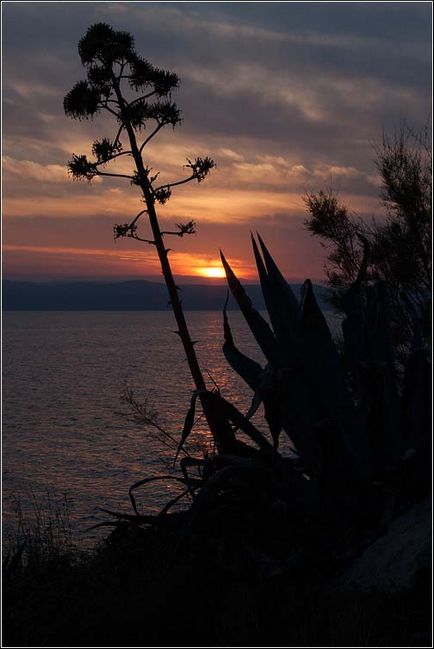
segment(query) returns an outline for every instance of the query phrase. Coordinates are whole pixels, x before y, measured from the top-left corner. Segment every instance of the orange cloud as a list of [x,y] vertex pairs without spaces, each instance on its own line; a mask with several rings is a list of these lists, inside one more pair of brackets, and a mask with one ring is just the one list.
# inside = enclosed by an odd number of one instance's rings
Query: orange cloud
[[18,177],[22,183],[23,178],[27,180],[32,179],[38,181],[52,183],[63,183],[68,180],[68,176],[66,167],[61,165],[53,164],[44,165],[30,160],[17,160],[9,156],[3,156],[3,173],[8,176],[14,177]]
[[[64,264],[69,265],[71,271],[78,271],[87,269],[90,260],[95,274],[99,275],[108,270],[119,272],[123,275],[160,275],[160,265],[155,250],[151,248],[133,250],[120,248],[116,250],[92,248],[57,247],[5,244],[3,248],[9,267],[14,271],[14,255],[15,261],[18,265],[25,259],[37,256],[42,257],[42,263],[47,266],[47,256],[57,262],[61,260]],[[175,275],[214,278],[223,278],[224,274],[220,260],[214,255],[171,251],[170,258],[173,271]],[[239,259],[230,258],[229,262],[235,271],[241,278],[250,279],[254,277],[254,271],[253,264],[247,264]],[[38,267],[38,261],[33,258],[33,263]]]

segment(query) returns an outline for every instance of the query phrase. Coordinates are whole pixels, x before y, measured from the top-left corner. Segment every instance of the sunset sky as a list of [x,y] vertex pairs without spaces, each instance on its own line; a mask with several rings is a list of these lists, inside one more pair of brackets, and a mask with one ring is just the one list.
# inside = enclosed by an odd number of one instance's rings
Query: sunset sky
[[114,137],[115,127],[106,117],[77,123],[63,114],[63,96],[84,76],[76,45],[91,24],[102,21],[133,34],[137,51],[156,66],[176,71],[182,82],[175,96],[184,120],[174,131],[169,126],[150,146],[146,160],[167,181],[183,178],[185,158],[210,155],[218,165],[207,181],[175,188],[171,201],[159,209],[164,229],[173,228],[173,223],[193,219],[198,223],[198,234],[170,241],[173,270],[182,279],[200,281],[205,269],[217,267],[220,247],[243,278],[254,280],[253,258],[250,248],[250,230],[260,232],[287,277],[292,280],[323,277],[324,251],[303,228],[305,213],[302,194],[333,187],[356,213],[368,217],[382,212],[378,198],[379,180],[374,163],[373,142],[381,140],[383,129],[390,132],[405,120],[416,130],[431,122],[431,3],[305,3],[33,2],[4,2],[3,7],[3,266],[4,278],[30,280],[90,279],[107,280],[138,278],[161,280],[154,249],[133,240],[112,240],[113,224],[129,222],[141,208],[139,191],[127,182],[105,178],[91,184],[72,182],[65,167],[73,152],[90,154],[91,142],[101,136]]

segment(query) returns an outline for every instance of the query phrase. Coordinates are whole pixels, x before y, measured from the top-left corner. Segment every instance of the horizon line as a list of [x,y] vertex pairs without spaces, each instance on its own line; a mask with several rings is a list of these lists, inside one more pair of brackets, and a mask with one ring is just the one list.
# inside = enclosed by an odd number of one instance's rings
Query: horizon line
[[[90,283],[97,284],[109,284],[135,282],[140,282],[151,283],[165,286],[164,280],[157,278],[132,277],[126,278],[64,278],[35,278],[30,279],[19,277],[5,277],[3,274],[2,282],[23,282],[33,284],[62,284],[81,283],[86,284]],[[227,286],[227,282],[222,278],[210,278],[195,276],[177,276],[175,280],[189,284],[215,286]],[[314,283],[320,285],[327,286],[327,281],[323,278],[307,277],[303,278],[293,277],[291,278],[285,278],[288,283],[296,284],[303,283],[308,279]],[[238,279],[246,284],[255,285],[260,285],[259,278],[252,279],[239,276]]]

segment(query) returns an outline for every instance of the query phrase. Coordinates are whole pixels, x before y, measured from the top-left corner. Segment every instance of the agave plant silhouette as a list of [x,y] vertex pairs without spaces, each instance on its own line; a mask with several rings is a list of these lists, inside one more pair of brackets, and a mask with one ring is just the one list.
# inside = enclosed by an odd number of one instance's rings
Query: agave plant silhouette
[[[429,359],[425,350],[415,348],[406,366],[404,388],[399,392],[391,337],[388,288],[385,282],[367,283],[366,270],[369,253],[368,244],[364,240],[364,253],[357,276],[344,297],[345,318],[342,324],[344,347],[339,353],[324,315],[318,305],[310,279],[304,282],[299,302],[258,234],[259,247],[252,235],[252,242],[258,273],[271,326],[254,307],[223,254],[222,259],[230,289],[267,361],[265,368],[243,354],[235,345],[225,308],[223,316],[225,342],[222,348],[229,364],[253,390],[253,409],[263,402],[265,415],[276,450],[282,430],[288,435],[296,449],[304,475],[318,484],[317,497],[319,510],[333,511],[342,524],[367,508],[384,519],[393,509],[389,501],[397,502],[405,490],[424,491],[429,483],[430,415],[429,380]],[[306,483],[298,480],[298,489],[306,490]]]
[[[429,367],[426,353],[415,349],[405,370],[405,388],[399,393],[391,342],[387,287],[382,283],[370,284],[366,281],[367,247],[356,279],[344,298],[346,317],[342,324],[344,347],[338,350],[324,315],[318,305],[311,281],[305,280],[299,301],[258,234],[258,244],[252,235],[253,250],[270,323],[257,311],[226,259],[221,253],[229,287],[266,360],[265,368],[237,349],[230,326],[226,302],[223,312],[224,354],[229,364],[252,389],[252,405],[244,415],[219,393],[211,393],[218,407],[231,424],[233,434],[245,433],[255,445],[243,443],[242,453],[221,454],[205,459],[185,457],[180,461],[183,477],[161,476],[156,479],[178,480],[184,487],[182,493],[168,503],[157,517],[140,517],[133,494],[136,489],[152,482],[155,478],[145,478],[131,487],[130,494],[135,514],[117,517],[138,524],[160,524],[173,505],[186,495],[193,499],[184,528],[184,533],[215,508],[251,507],[252,493],[263,515],[282,503],[294,521],[309,518],[319,538],[334,545],[351,529],[381,530],[388,523],[401,504],[429,490],[430,404],[428,384]],[[175,458],[179,455],[193,428],[197,394],[193,394]],[[282,431],[291,439],[296,457],[284,457],[278,450]],[[252,423],[251,417],[262,402],[269,435]],[[188,473],[191,468],[200,470],[194,477]]]

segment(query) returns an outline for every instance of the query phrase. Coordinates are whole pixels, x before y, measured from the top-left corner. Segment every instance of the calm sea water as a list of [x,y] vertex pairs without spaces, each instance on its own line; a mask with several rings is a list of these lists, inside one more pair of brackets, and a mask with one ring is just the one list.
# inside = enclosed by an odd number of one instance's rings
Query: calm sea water
[[[104,518],[98,508],[103,507],[131,512],[128,491],[129,486],[142,478],[172,471],[173,452],[162,444],[154,435],[128,420],[120,411],[126,411],[119,398],[122,391],[127,384],[141,402],[147,400],[158,412],[167,429],[178,438],[193,388],[179,338],[173,333],[174,323],[171,312],[5,312],[3,319],[3,504],[5,530],[13,524],[14,501],[18,496],[27,507],[30,494],[43,503],[48,491],[58,497],[65,493],[71,504],[71,519],[76,536],[88,540],[98,536],[97,532],[84,536],[84,530]],[[221,350],[223,340],[221,312],[188,312],[187,317],[193,338],[198,340],[197,351],[206,375],[211,375],[224,396],[245,412],[250,404],[251,392],[228,366]],[[157,512],[177,490],[173,483],[157,483],[140,492],[140,505],[143,512]],[[229,316],[235,340],[245,353],[262,363],[263,359],[240,313],[230,311]],[[198,423],[195,441],[205,449],[210,443],[204,424]],[[257,414],[256,423],[261,426],[261,414]]]

